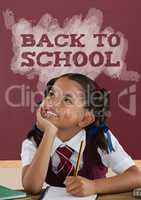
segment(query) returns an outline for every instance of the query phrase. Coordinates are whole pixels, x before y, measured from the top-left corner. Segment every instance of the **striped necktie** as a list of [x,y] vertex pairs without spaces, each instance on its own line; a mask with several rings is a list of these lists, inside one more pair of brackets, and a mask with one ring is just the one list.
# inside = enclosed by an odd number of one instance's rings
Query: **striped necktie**
[[56,152],[59,156],[60,160],[60,162],[57,168],[57,174],[60,175],[64,176],[73,175],[74,171],[74,167],[71,162],[70,159],[72,155],[74,152],[74,150],[70,147],[67,145],[66,145],[62,147],[58,147],[56,151]]

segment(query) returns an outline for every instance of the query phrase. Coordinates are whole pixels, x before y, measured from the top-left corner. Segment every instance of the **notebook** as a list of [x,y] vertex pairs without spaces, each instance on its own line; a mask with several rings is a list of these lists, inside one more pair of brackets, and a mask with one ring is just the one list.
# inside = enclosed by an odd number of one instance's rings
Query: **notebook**
[[42,200],[95,200],[97,196],[98,195],[93,195],[86,197],[77,197],[70,195],[72,194],[67,193],[65,188],[59,187],[50,186],[45,192],[42,198]]
[[11,189],[0,185],[0,200],[4,200],[13,199],[19,198],[26,197],[26,193],[14,190]]

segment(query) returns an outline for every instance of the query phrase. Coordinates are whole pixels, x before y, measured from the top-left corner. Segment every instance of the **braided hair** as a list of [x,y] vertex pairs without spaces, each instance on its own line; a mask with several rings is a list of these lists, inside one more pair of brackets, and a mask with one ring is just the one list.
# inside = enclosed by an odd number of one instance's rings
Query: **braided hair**
[[[81,86],[84,92],[85,99],[85,103],[84,108],[93,113],[95,117],[95,121],[91,124],[86,127],[85,126],[86,134],[88,135],[94,139],[95,141],[96,146],[100,148],[108,153],[108,143],[104,133],[103,124],[105,125],[106,123],[107,118],[109,110],[109,92],[104,89],[101,89],[95,81],[84,75],[77,73],[67,73],[56,78],[52,79],[47,83],[45,93],[45,98],[48,94],[48,93],[54,84],[56,80],[65,77],[71,80],[78,82]],[[32,130],[28,133],[28,138],[29,138],[33,137],[38,147],[42,138],[43,134],[35,125]],[[94,130],[96,130],[97,134],[93,134]]]

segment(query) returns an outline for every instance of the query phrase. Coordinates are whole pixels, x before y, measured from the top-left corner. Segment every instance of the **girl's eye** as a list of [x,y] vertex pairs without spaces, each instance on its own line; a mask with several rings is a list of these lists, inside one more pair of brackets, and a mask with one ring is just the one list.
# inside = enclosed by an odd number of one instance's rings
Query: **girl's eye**
[[48,94],[48,96],[54,96],[54,93],[51,89]]
[[72,100],[68,98],[64,98],[64,101],[67,103],[72,104]]

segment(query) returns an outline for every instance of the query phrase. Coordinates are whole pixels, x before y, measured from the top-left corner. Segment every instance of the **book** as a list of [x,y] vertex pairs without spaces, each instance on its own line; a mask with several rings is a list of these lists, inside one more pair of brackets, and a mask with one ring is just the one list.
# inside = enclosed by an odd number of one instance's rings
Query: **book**
[[44,193],[44,194],[41,200],[95,200],[97,196],[96,194],[94,195],[89,196],[85,197],[77,197],[73,196],[69,193],[67,192],[65,188],[59,187],[49,186],[51,187],[48,187]]
[[0,200],[4,200],[13,199],[19,198],[26,197],[26,193],[19,191],[14,190],[6,187],[5,186],[1,186],[0,184]]

